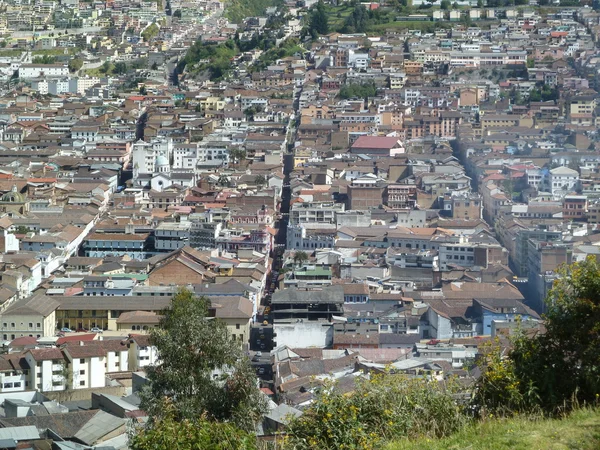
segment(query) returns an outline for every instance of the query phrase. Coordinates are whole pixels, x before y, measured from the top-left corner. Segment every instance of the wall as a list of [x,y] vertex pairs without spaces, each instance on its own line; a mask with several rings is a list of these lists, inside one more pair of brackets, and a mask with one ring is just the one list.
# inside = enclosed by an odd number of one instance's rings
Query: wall
[[326,322],[306,322],[279,324],[273,324],[274,333],[277,335],[275,339],[277,346],[286,345],[291,348],[307,348],[314,347],[321,348],[330,347],[333,342],[333,326]]
[[90,400],[92,396],[92,393],[113,395],[121,397],[127,395],[127,389],[123,386],[116,386],[114,387],[93,388],[72,390],[60,392],[50,392],[44,393],[50,400],[65,401],[69,401]]
[[427,314],[427,318],[429,322],[430,327],[429,328],[431,337],[439,339],[448,339],[452,338],[452,331],[451,324],[450,320],[441,316],[431,308],[429,308]]

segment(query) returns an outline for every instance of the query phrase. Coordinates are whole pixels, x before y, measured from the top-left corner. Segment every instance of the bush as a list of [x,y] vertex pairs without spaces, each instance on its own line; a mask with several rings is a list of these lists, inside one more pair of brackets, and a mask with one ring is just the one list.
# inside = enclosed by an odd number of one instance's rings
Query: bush
[[558,270],[559,278],[555,283],[547,298],[547,312],[545,316],[545,333],[529,337],[521,333],[512,341],[513,348],[507,358],[496,357],[487,361],[479,383],[476,398],[478,407],[504,414],[519,412],[530,413],[540,411],[552,415],[560,414],[584,404],[596,404],[600,396],[600,302],[600,264],[593,256]]
[[173,405],[167,405],[164,417],[151,423],[145,428],[134,430],[130,437],[130,449],[135,450],[181,449],[228,450],[257,450],[256,437],[237,428],[231,424],[214,422],[205,419],[191,420],[177,420]]
[[319,393],[314,403],[300,417],[290,420],[286,444],[295,450],[312,449],[356,449],[367,450],[379,447],[384,443],[395,438],[420,436],[439,437],[448,435],[460,429],[467,420],[451,394],[456,390],[452,385],[443,388],[438,383],[420,379],[410,379],[400,375],[372,375],[371,380],[359,379],[354,393],[350,395],[343,394],[333,385],[326,385]]

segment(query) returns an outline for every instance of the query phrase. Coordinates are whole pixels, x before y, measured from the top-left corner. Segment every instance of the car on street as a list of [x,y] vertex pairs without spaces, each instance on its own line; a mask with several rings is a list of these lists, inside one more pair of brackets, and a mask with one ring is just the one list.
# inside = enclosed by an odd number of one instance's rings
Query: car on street
[[103,333],[103,330],[101,328],[97,327],[92,327],[90,330],[90,332],[95,333]]
[[73,332],[70,328],[66,327],[64,327],[60,329],[60,332],[65,333],[69,333]]

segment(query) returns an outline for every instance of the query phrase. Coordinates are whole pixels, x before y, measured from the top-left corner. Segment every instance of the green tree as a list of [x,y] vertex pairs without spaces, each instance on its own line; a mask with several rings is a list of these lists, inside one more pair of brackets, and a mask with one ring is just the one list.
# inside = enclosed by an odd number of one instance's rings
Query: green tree
[[74,58],[69,61],[68,65],[69,71],[73,73],[78,71],[79,70],[83,67],[83,60],[80,58]]
[[235,148],[231,148],[229,151],[229,156],[233,163],[237,164],[246,158],[246,152],[243,148],[239,147]]
[[298,266],[301,266],[308,261],[308,256],[306,252],[302,251],[296,251],[293,258],[294,264]]
[[440,8],[443,10],[447,10],[450,9],[451,4],[449,0],[442,0],[440,4]]
[[[528,412],[536,408],[552,414],[560,413],[582,404],[596,404],[600,395],[600,312],[600,263],[591,255],[584,261],[560,268],[557,272],[559,276],[546,299],[547,311],[544,318],[545,333],[529,337],[520,333],[513,343],[513,350],[504,364],[504,370],[499,371],[496,364],[487,365],[482,378],[494,381],[492,385],[485,386],[479,383],[478,406],[503,412]],[[520,400],[516,404],[507,401],[508,398]]]
[[484,3],[483,0],[477,0],[477,8],[482,8],[484,7]]
[[112,68],[113,73],[120,75],[127,73],[127,67],[126,63],[122,62],[117,62],[116,64],[115,62],[113,69]]
[[39,56],[35,56],[32,61],[33,63],[38,64],[53,64],[56,62],[56,58],[54,56],[48,55],[43,55]]
[[147,27],[143,32],[142,30],[141,37],[145,40],[143,41],[148,42],[155,38],[159,33],[160,29],[156,23],[153,23]]
[[535,62],[534,58],[528,57],[526,63],[527,68],[534,68],[535,66]]
[[216,423],[208,421],[204,418],[178,420],[176,412],[172,404],[167,404],[162,418],[157,419],[147,427],[141,427],[132,433],[129,445],[132,450],[183,449],[228,450],[257,450],[256,437],[228,423]]
[[308,28],[311,35],[314,39],[319,35],[325,35],[329,33],[328,20],[327,14],[325,10],[325,6],[322,0],[320,0],[317,4],[313,9],[309,17],[309,23]]
[[111,62],[105,61],[98,69],[100,73],[105,74],[109,74],[112,68]]
[[255,183],[259,189],[261,189],[267,184],[267,180],[264,175],[257,175],[254,180]]
[[181,19],[182,15],[182,14],[181,10],[178,9],[174,11],[173,16],[175,18]]
[[158,70],[159,67],[156,61],[151,65],[151,70]]
[[247,431],[253,430],[255,425],[265,411],[266,404],[257,384],[257,380],[247,357],[243,353],[239,341],[233,340],[223,322],[209,317],[210,301],[205,298],[198,298],[189,290],[182,288],[173,297],[170,307],[163,311],[158,327],[151,330],[150,341],[157,349],[161,363],[147,368],[148,383],[141,392],[141,407],[150,415],[151,423],[165,419],[166,405],[172,404],[176,421],[187,420],[196,421],[202,418],[219,422],[228,421]]

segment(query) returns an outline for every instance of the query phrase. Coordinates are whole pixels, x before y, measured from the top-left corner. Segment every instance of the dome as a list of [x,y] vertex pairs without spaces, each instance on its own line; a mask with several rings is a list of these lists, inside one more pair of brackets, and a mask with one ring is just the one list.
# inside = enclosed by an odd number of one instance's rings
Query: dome
[[156,159],[156,165],[159,166],[169,166],[169,162],[167,158],[163,155],[159,155]]
[[16,186],[13,186],[12,190],[2,195],[1,200],[2,202],[15,203],[21,203],[25,202],[25,198],[23,194],[22,194],[17,190]]

